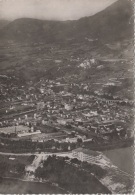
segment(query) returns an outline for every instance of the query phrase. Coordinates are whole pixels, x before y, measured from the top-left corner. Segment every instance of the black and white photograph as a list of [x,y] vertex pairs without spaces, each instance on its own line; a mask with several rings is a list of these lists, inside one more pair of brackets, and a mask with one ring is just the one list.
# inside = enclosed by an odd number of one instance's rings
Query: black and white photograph
[[134,194],[134,81],[134,0],[0,0],[0,194]]

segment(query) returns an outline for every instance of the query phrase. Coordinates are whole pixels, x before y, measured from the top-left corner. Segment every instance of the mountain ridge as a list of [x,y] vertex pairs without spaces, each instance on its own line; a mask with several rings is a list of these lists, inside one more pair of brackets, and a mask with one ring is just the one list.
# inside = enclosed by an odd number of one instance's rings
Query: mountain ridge
[[110,6],[104,10],[92,16],[82,18],[78,20],[69,21],[54,21],[25,18],[17,19],[5,26],[1,29],[0,34],[3,39],[7,39],[19,41],[32,41],[55,42],[63,42],[69,39],[73,39],[75,42],[80,41],[84,41],[85,37],[91,38],[95,38],[100,39],[101,42],[116,41],[127,38],[132,36],[133,24],[129,24],[132,12],[132,5],[131,1],[127,0],[118,0]]

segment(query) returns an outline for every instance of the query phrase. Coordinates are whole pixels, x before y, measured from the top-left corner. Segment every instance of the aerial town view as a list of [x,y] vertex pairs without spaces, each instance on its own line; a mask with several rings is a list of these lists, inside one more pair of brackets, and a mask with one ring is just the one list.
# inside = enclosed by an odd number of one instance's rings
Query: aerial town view
[[133,156],[134,134],[134,88],[133,47],[134,42],[133,31],[134,27],[133,4],[133,0],[86,0],[85,5],[83,0],[5,0],[1,0],[0,3],[0,193],[3,194],[48,194],[121,194],[132,194],[134,181],[134,160]]

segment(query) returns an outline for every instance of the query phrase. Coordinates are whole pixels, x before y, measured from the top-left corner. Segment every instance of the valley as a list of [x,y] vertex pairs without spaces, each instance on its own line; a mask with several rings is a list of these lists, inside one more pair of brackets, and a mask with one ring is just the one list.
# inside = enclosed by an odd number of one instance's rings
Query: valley
[[[39,192],[33,185],[41,186],[41,191],[52,193],[55,191],[73,193],[131,193],[133,184],[133,180],[132,176],[133,168],[131,164],[132,154],[131,150],[134,143],[134,70],[133,54],[134,40],[133,36],[132,3],[130,0],[118,0],[110,6],[93,16],[81,18],[79,20],[57,21],[42,20],[31,18],[19,18],[13,21],[5,21],[1,20],[0,25],[0,170],[2,177],[0,183],[0,189],[5,193],[5,186],[12,187],[14,182],[16,185],[12,193]],[[123,155],[127,156],[129,150],[131,162],[125,156],[126,165],[121,166]],[[130,168],[129,172],[127,169],[128,165]],[[37,181],[37,185],[32,183]],[[17,179],[21,181],[13,181]],[[43,187],[43,183],[47,184]],[[22,184],[22,188],[18,188]]]

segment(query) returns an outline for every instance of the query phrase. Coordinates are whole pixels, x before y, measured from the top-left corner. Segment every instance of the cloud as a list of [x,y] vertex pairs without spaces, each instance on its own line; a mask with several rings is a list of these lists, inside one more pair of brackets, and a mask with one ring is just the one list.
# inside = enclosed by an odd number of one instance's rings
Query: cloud
[[19,18],[25,17],[52,20],[73,20],[78,19],[85,16],[89,16],[94,14],[102,10],[117,0],[0,0],[0,18],[12,20]]

